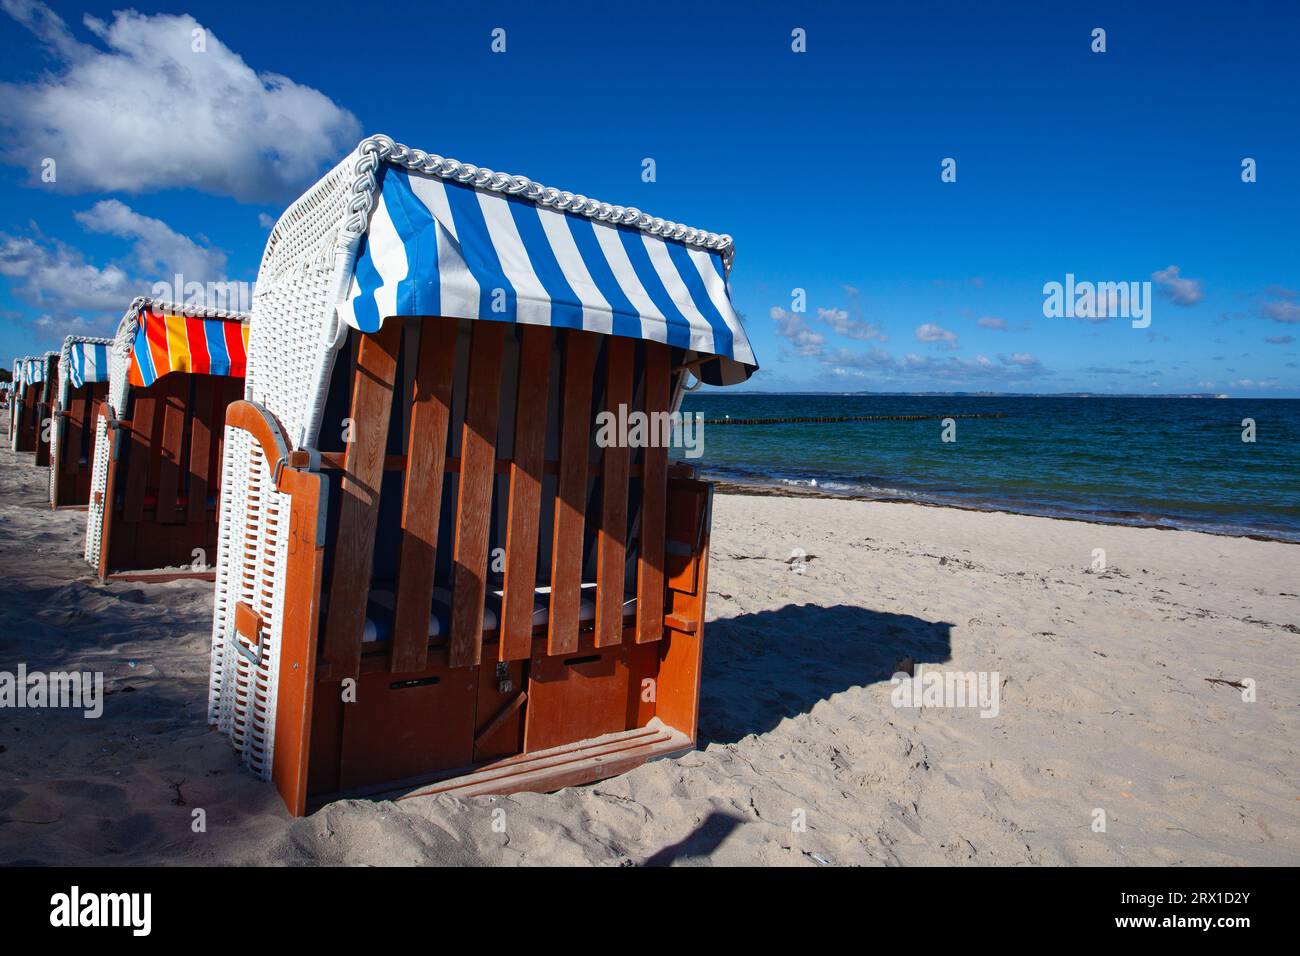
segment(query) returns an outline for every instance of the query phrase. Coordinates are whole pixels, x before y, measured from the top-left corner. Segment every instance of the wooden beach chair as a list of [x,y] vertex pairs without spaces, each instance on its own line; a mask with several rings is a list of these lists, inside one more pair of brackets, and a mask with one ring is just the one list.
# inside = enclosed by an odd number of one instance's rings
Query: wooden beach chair
[[60,353],[59,370],[50,438],[49,500],[52,508],[85,506],[89,502],[94,444],[94,424],[100,416],[100,406],[105,402],[109,383],[109,350],[113,343],[113,339],[67,336]]
[[672,413],[693,378],[722,385],[747,379],[757,365],[728,297],[731,239],[398,146],[386,137],[371,137],[289,209],[271,232],[254,295],[248,398],[228,410],[212,655],[210,718],[296,815],[334,795],[442,791],[463,795],[551,789],[593,781],[694,746],[708,559],[711,490],[662,445],[600,442],[600,413]]
[[44,372],[44,363],[42,357],[28,356],[17,360],[15,366],[15,388],[12,404],[11,448],[15,451],[32,453],[36,451],[39,435],[39,388]]
[[17,400],[21,379],[21,358],[15,357],[10,379],[7,384],[6,401],[6,419],[7,431],[6,438],[12,450],[16,450],[16,422]]
[[35,452],[35,463],[37,467],[49,467],[53,426],[53,410],[57,389],[60,363],[59,352],[47,352],[41,361],[42,379],[37,388],[36,395],[36,411],[37,433]]
[[8,387],[6,408],[7,412],[8,440],[12,450],[16,451],[18,398],[21,390],[22,358],[15,357],[11,377]]
[[248,336],[247,315],[180,306],[138,297],[125,314],[109,352],[109,386],[94,423],[95,435],[84,556],[102,579],[162,581],[185,577],[212,577],[217,540],[224,422],[228,405],[243,396]]

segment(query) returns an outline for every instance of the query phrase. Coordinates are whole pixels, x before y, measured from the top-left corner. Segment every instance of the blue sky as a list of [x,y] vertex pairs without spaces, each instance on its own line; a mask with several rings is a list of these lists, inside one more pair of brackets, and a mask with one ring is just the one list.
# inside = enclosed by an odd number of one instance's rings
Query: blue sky
[[[472,9],[403,2],[326,10],[324,3],[141,3],[119,19],[112,4],[0,2],[0,360],[56,346],[71,329],[109,334],[132,297],[179,268],[196,280],[253,280],[271,219],[368,132],[736,237],[732,290],[763,367],[748,387],[767,390],[967,390],[1227,393],[1236,396],[1300,397],[1300,7],[1296,4],[1005,4],[768,4],[481,4]],[[1151,325],[1043,316],[1044,282],[1153,282]],[[1257,182],[1242,183],[1242,159],[1257,161]],[[1095,27],[1106,29],[1106,53],[1091,52]],[[956,182],[940,181],[943,159],[956,160]],[[56,182],[40,181],[44,158],[55,159]],[[506,52],[492,53],[492,30],[505,29]],[[791,50],[793,29],[806,30],[806,53]],[[643,159],[655,160],[655,182],[642,182]],[[206,30],[204,51],[191,50],[195,28]]]

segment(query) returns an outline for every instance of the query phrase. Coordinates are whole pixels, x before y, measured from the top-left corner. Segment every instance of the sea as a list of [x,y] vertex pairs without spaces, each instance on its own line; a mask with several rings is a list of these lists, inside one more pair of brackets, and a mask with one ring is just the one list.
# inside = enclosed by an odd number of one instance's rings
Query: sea
[[[707,477],[728,482],[882,500],[902,500],[1104,522],[1263,537],[1300,543],[1300,400],[1145,397],[942,396],[729,393],[721,391],[688,393],[682,411],[704,415],[702,455],[693,461]],[[737,423],[746,419],[851,418],[881,416],[868,421]]]

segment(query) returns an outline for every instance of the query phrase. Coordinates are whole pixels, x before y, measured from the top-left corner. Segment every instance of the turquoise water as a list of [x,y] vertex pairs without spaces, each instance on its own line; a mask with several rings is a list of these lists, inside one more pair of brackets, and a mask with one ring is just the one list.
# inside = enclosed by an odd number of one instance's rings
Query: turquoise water
[[[1300,400],[1127,398],[946,397],[718,394],[688,394],[683,409],[709,418],[1004,414],[1000,419],[957,419],[955,443],[941,442],[941,420],[704,426],[704,455],[696,462],[708,476],[723,480],[810,487],[834,494],[914,500],[1092,520],[1266,536],[1300,542]],[[1248,417],[1256,422],[1256,442],[1242,442],[1242,421]]]

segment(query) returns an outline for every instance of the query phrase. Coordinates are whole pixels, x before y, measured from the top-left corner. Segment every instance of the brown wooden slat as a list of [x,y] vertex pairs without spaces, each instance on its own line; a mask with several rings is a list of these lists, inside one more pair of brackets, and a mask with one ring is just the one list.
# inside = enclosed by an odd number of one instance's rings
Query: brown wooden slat
[[[319,452],[319,471],[343,470],[344,465],[344,452]],[[406,455],[386,455],[384,465],[384,471],[406,471]],[[555,476],[560,474],[560,463],[558,459],[552,460],[548,459],[542,462],[541,467],[543,476]],[[507,458],[497,458],[494,467],[495,474],[508,477],[514,460]],[[454,456],[447,456],[444,462],[444,472],[451,474],[459,473],[461,466],[461,458]],[[602,472],[600,464],[589,464],[588,469],[588,477],[598,477]],[[641,464],[631,463],[629,473],[631,477],[639,477],[641,473]]]
[[[127,451],[126,480],[124,489],[123,510],[122,518],[127,524],[142,521],[149,464],[151,456],[155,401],[152,397],[137,396],[132,403],[131,414],[130,442]],[[107,540],[101,545],[107,548]]]
[[153,496],[156,500],[156,493],[159,485],[161,466],[161,453],[166,404],[166,397],[171,394],[171,389],[178,376],[171,376],[159,380],[149,390],[154,399],[152,428],[146,484],[146,498]]
[[648,418],[649,444],[643,450],[640,538],[637,563],[637,596],[636,643],[643,643],[660,640],[663,634],[664,570],[668,448],[665,434],[655,427],[656,415],[669,412],[671,361],[669,346],[648,341],[645,345],[644,408]]
[[195,377],[194,384],[192,418],[188,464],[188,490],[187,523],[200,523],[206,519],[206,505],[209,492],[209,475],[212,439],[213,397],[219,384],[211,376],[201,375]]
[[413,381],[403,496],[402,534],[395,602],[394,635],[390,661],[393,672],[414,672],[427,668],[428,622],[431,611],[449,421],[458,324],[455,319],[429,317],[421,323],[417,371]]
[[454,542],[452,611],[449,646],[449,661],[452,668],[479,664],[481,659],[482,627],[488,558],[491,501],[494,480],[495,440],[500,404],[499,387],[505,327],[501,322],[481,321],[473,323],[466,410],[462,438],[462,461]]
[[548,408],[550,359],[553,332],[547,327],[525,326],[522,331],[515,421],[514,458],[510,470],[506,541],[506,559],[498,658],[503,661],[523,659],[531,655],[532,622],[535,599],[540,503]]
[[357,367],[353,378],[350,414],[353,424],[341,486],[342,496],[326,620],[324,654],[333,680],[357,677],[373,560],[383,462],[387,442],[402,325],[401,321],[390,321],[377,332],[362,335],[358,346]]
[[[614,442],[603,449],[603,465],[601,517],[597,540],[597,593],[595,623],[595,644],[598,648],[621,643],[624,594],[630,449],[617,433]],[[630,412],[635,341],[622,337],[611,337],[608,341],[606,369],[605,410],[620,418],[619,411]]]
[[168,388],[162,398],[162,425],[159,451],[159,479],[157,487],[157,497],[156,520],[161,524],[174,524],[182,521],[178,506],[183,446],[187,413],[186,404],[191,376],[183,374],[173,374],[167,378]]
[[551,585],[548,632],[548,655],[576,652],[579,644],[580,598],[588,471],[593,371],[600,338],[597,334],[571,330],[565,333],[562,399],[560,470],[554,520]]

